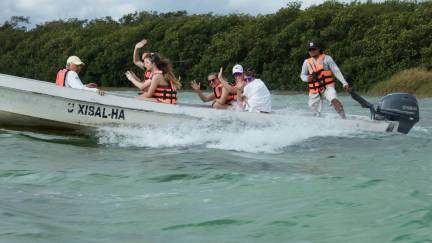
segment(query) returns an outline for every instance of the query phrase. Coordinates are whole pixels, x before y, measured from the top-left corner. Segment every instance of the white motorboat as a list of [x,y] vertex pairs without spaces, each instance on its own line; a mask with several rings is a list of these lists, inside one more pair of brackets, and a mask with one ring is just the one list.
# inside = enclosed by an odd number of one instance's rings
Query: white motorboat
[[[166,124],[175,124],[206,119],[220,119],[232,122],[244,122],[256,125],[263,125],[293,118],[293,114],[287,115],[275,113],[269,114],[210,109],[209,107],[181,104],[174,105],[140,100],[113,94],[99,95],[94,92],[56,86],[52,83],[13,76],[0,74],[0,125],[4,126],[25,127],[34,127],[52,129],[77,129],[107,126],[158,126]],[[386,110],[382,102],[380,111],[374,112],[373,119],[359,116],[348,116],[348,119],[332,119],[332,124],[341,127],[360,130],[382,132],[398,132],[407,133],[418,120],[418,112],[417,99],[413,105],[412,97],[405,98],[408,102],[396,105],[403,108],[403,110],[397,110],[392,103],[391,116],[381,112]],[[312,119],[322,120],[322,118],[309,116],[308,120]],[[402,114],[399,118],[398,114]]]

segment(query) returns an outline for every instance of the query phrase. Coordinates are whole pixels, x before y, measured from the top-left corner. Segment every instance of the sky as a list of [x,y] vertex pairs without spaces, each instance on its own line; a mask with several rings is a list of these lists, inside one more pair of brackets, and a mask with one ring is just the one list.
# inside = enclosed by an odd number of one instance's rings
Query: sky
[[[39,24],[48,21],[73,18],[84,19],[94,19],[109,16],[117,20],[124,15],[135,12],[148,11],[166,12],[184,10],[191,14],[196,14],[213,12],[215,14],[242,13],[254,15],[274,13],[288,4],[291,0],[131,0],[127,1],[117,0],[0,0],[0,25],[14,16],[19,16],[30,17],[30,21],[32,25]],[[307,6],[322,3],[322,0],[302,0],[303,6]]]

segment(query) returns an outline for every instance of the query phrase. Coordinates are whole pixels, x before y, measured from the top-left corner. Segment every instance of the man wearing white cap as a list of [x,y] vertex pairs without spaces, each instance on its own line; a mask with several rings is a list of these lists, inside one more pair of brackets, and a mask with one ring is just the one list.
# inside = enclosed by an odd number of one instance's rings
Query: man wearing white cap
[[97,92],[99,95],[103,95],[106,93],[101,90],[96,88],[96,84],[92,83],[85,85],[84,86],[78,75],[81,70],[83,65],[85,65],[80,59],[79,57],[75,56],[70,56],[67,60],[66,64],[66,68],[61,70],[57,73],[56,82],[57,85],[76,89],[80,89]]
[[[237,91],[237,101],[239,101],[242,109],[246,110],[250,112],[256,112],[267,113],[271,112],[271,96],[269,91],[264,82],[260,79],[255,78],[256,75],[254,70],[249,69],[244,73],[243,67],[239,64],[237,64],[233,67],[232,72],[233,76],[236,82],[235,88]],[[227,86],[228,82],[224,82],[224,86]]]

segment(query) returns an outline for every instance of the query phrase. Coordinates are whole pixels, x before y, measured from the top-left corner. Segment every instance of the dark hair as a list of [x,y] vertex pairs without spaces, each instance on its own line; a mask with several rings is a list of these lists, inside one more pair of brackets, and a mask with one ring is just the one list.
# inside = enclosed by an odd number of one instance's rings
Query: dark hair
[[210,73],[206,76],[211,76],[214,75],[217,79],[219,74],[219,73],[216,72],[212,72]]
[[246,75],[244,76],[251,76],[252,78],[256,78],[256,71],[252,68],[247,68],[244,74]]
[[173,73],[173,70],[171,62],[167,59],[161,56],[160,54],[156,53],[149,53],[149,57],[151,62],[155,64],[158,69],[162,71],[164,78],[168,81],[172,81],[175,86],[179,89],[182,86],[180,82],[175,76]]
[[149,58],[147,59],[151,59],[150,55],[151,57],[151,53],[143,53],[142,58],[143,60]]

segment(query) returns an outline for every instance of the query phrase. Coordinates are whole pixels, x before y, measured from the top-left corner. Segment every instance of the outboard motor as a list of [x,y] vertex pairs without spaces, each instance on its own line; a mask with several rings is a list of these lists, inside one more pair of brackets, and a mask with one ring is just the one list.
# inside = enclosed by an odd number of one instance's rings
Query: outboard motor
[[402,133],[407,134],[410,130],[419,120],[419,108],[417,99],[413,95],[406,93],[396,93],[392,94],[389,94],[381,98],[375,110],[375,120],[382,120],[399,121],[398,132]]
[[380,120],[399,121],[398,132],[402,133],[407,134],[410,130],[419,120],[419,110],[418,103],[417,99],[413,95],[406,93],[399,93],[389,94],[385,96],[380,99],[378,104],[376,107],[363,98],[353,91],[350,92],[353,99],[360,103],[361,107],[370,109],[371,115],[371,119],[376,120]]

